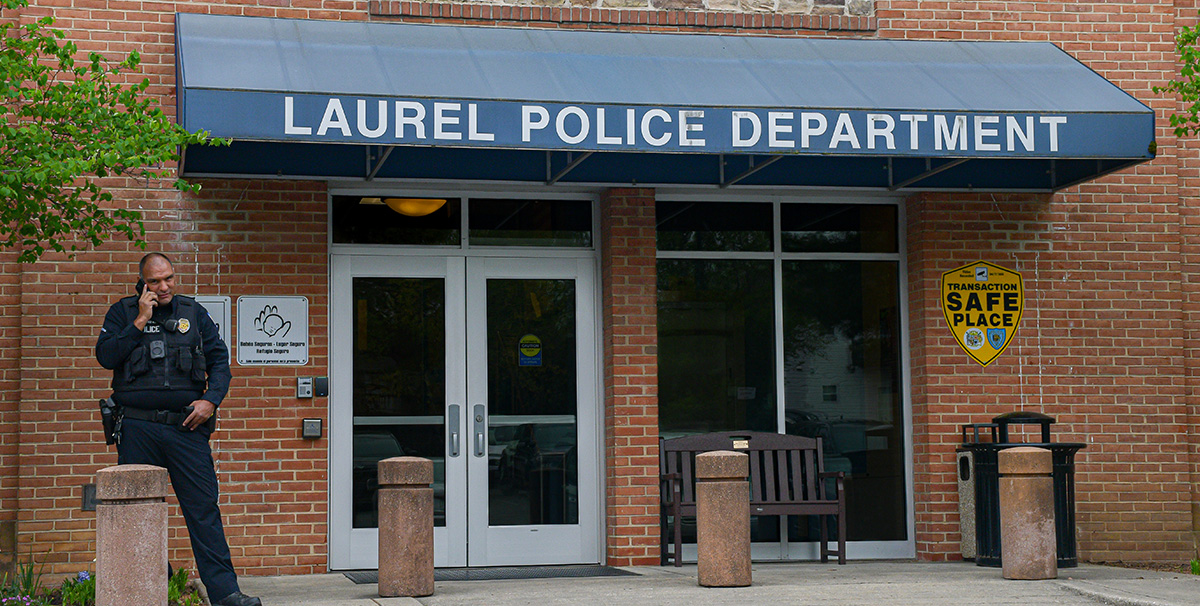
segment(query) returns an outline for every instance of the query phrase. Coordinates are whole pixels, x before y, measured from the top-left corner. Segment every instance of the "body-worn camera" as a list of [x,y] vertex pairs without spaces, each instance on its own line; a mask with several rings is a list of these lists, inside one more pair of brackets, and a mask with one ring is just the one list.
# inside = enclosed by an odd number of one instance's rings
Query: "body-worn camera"
[[121,418],[120,407],[110,398],[104,398],[99,401],[99,406],[105,439],[105,443],[109,445],[119,444],[120,440]]
[[166,354],[165,342],[162,340],[154,340],[149,342],[149,349],[150,359],[155,360],[159,360],[164,358]]

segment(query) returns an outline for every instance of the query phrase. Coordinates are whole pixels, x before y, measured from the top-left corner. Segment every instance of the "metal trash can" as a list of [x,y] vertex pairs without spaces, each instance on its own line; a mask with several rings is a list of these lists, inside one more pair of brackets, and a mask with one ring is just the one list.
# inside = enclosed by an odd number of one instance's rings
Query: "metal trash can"
[[[1081,443],[1054,443],[1050,441],[1050,425],[1056,422],[1054,418],[1040,413],[1028,411],[1017,411],[996,417],[991,420],[997,427],[998,441],[993,443],[979,442],[963,445],[963,449],[970,452],[973,458],[976,551],[975,560],[978,566],[1001,567],[998,454],[1000,450],[1018,446],[1033,446],[1048,449],[1052,451],[1056,530],[1057,564],[1059,568],[1078,567],[1075,518],[1074,454],[1087,446]],[[1010,425],[1040,425],[1040,442],[1027,443],[1010,441]]]
[[[974,451],[967,446],[984,442],[998,442],[998,425],[992,422],[962,425],[962,445],[956,451],[956,459],[958,466],[958,493],[960,532],[960,549],[964,560],[974,560],[977,554],[976,537],[976,495],[974,465]],[[979,433],[984,429],[990,429],[990,440],[988,435]]]

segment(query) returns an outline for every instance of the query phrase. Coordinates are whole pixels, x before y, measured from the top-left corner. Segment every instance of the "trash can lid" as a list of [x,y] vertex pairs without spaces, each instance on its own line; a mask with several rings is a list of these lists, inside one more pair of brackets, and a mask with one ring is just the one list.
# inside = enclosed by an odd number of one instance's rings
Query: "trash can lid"
[[1025,423],[1050,424],[1055,423],[1055,418],[1045,414],[1033,411],[1014,411],[997,416],[992,419],[993,423],[1002,424]]
[[[981,429],[991,429],[991,435],[990,442],[994,443],[999,441],[998,434],[998,424],[994,423],[974,423],[962,425],[962,445],[968,445],[982,442],[981,437]],[[984,432],[983,436],[988,435]]]

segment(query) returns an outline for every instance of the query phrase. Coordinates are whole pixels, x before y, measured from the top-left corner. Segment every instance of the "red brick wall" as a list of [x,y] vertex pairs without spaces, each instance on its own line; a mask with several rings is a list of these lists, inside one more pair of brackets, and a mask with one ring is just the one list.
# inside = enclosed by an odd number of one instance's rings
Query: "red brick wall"
[[601,254],[604,387],[606,450],[606,530],[607,562],[611,565],[653,565],[659,563],[658,472],[657,348],[656,245],[653,189],[609,189],[601,198]]
[[[927,196],[911,202],[920,219],[910,222],[911,253],[921,257],[909,270],[911,314],[926,327],[923,346],[913,354],[917,538],[922,557],[950,560],[958,555],[954,452],[959,439],[958,426],[1017,409],[1037,410],[1055,417],[1054,440],[1088,443],[1077,459],[1077,515],[1081,558],[1088,560],[1183,560],[1191,543],[1185,535],[1190,519],[1182,323],[1179,312],[1178,245],[1170,238],[1155,239],[1149,232],[1176,232],[1171,210],[1149,200],[1123,213],[1097,212],[1104,201],[1080,201],[1077,193],[1048,200]],[[941,272],[977,260],[985,260],[1022,272],[1026,290],[1024,318],[1010,347],[986,369],[970,360],[952,340],[938,305]],[[1129,221],[1142,221],[1140,238],[1125,232]]]
[[[235,301],[241,295],[302,295],[309,298],[309,364],[304,367],[233,367],[234,385],[221,410],[220,427],[212,442],[221,490],[221,505],[235,566],[244,574],[324,572],[327,562],[327,440],[305,441],[298,438],[302,417],[327,418],[327,399],[295,400],[295,376],[328,376],[326,191],[323,184],[279,182],[205,182],[201,196],[183,196],[164,183],[115,183],[116,205],[145,211],[148,250],[160,250],[175,259],[183,293],[228,295]],[[92,348],[107,305],[130,292],[141,250],[117,240],[68,260],[57,254],[20,269],[4,258],[0,290],[0,462],[0,532],[7,518],[17,518],[21,554],[31,553],[50,575],[93,568],[95,516],[80,510],[81,485],[94,481],[95,470],[116,463],[115,450],[102,444],[94,401],[107,393],[110,375],[97,365]],[[366,19],[366,2],[298,2],[141,4],[39,0],[21,14],[25,22],[50,13],[83,52],[97,51],[116,61],[135,49],[142,55],[142,72],[168,115],[174,112],[174,12],[182,11],[298,18]],[[186,532],[172,496],[169,546],[172,564],[194,569]]]
[[[1191,491],[1198,468],[1195,340],[1190,331],[1199,309],[1196,196],[1200,165],[1194,141],[1177,142],[1165,124],[1173,100],[1150,91],[1176,71],[1171,40],[1175,20],[1195,22],[1195,2],[946,2],[879,0],[874,17],[792,24],[809,30],[784,29],[783,21],[680,11],[538,11],[539,26],[658,31],[699,31],[713,25],[723,34],[786,35],[859,35],[895,38],[1052,41],[1160,112],[1158,160],[1051,197],[917,196],[909,202],[909,280],[918,552],[925,559],[956,559],[958,535],[953,453],[960,425],[1023,406],[1057,416],[1056,438],[1090,443],[1079,457],[1079,536],[1083,560],[1191,558]],[[120,190],[117,203],[146,209],[152,246],[176,257],[186,291],[231,295],[304,295],[310,299],[310,364],[302,368],[234,368],[235,383],[214,442],[228,532],[238,570],[254,574],[321,571],[325,568],[327,441],[300,442],[299,418],[327,416],[327,400],[296,401],[295,376],[328,375],[325,186],[267,181],[206,182],[203,195],[183,197],[159,183]],[[116,458],[99,440],[93,401],[108,385],[90,350],[106,305],[128,292],[131,266],[143,252],[116,241],[70,261],[54,256],[27,268],[0,261],[0,528],[20,502],[20,541],[59,574],[90,566],[95,517],[79,511],[79,487]],[[612,564],[657,562],[656,403],[653,191],[618,188],[604,196],[603,257],[608,557]],[[135,3],[38,0],[25,19],[53,12],[79,47],[116,56],[136,49],[168,113],[174,106],[173,14],[176,10],[295,18],[367,19],[370,1],[261,0],[256,3]],[[1009,349],[986,370],[968,359],[952,341],[936,303],[940,272],[981,258],[1024,272],[1028,294],[1023,324]],[[515,25],[534,14],[474,15],[462,7],[413,12],[411,4],[379,2],[407,21]],[[190,566],[184,529],[173,509],[171,560]],[[17,441],[14,414],[25,422]]]
[[[20,435],[18,430],[20,391],[20,365],[21,361],[20,340],[20,294],[23,266],[16,262],[16,253],[0,249],[0,576],[13,573],[17,557],[16,525],[19,506],[18,496],[19,478],[19,449]],[[0,20],[18,20],[20,16],[15,10],[0,10]]]
[[[231,296],[234,300],[240,295],[303,295],[309,298],[309,365],[302,367],[233,367],[234,383],[220,410],[219,428],[211,443],[222,493],[221,506],[236,567],[251,574],[299,573],[325,570],[327,479],[326,440],[304,441],[299,438],[301,417],[326,417],[327,401],[294,399],[295,376],[328,375],[326,194],[322,185],[264,182],[206,182],[203,197],[182,196],[172,189],[118,189],[116,198],[145,209],[148,248],[171,256],[180,277],[179,293]],[[95,515],[80,509],[81,485],[93,482],[96,470],[116,463],[115,450],[102,444],[95,401],[107,393],[111,374],[98,366],[93,351],[101,320],[109,305],[130,292],[142,252],[123,242],[112,242],[70,261],[55,254],[27,268],[21,294],[21,358],[19,530],[22,551],[29,549],[51,574],[93,568]],[[172,564],[194,569],[183,521],[172,499],[169,545]]]
[[196,233],[190,234],[204,251],[196,256],[199,271],[213,283],[208,291],[233,297],[236,325],[237,296],[303,296],[308,299],[309,361],[305,366],[256,367],[233,365],[234,381],[229,397],[221,407],[225,417],[214,446],[222,495],[222,510],[236,567],[245,574],[295,574],[327,570],[328,439],[306,440],[299,438],[303,418],[321,418],[328,428],[328,398],[295,399],[296,376],[329,376],[327,196],[323,183],[250,181],[205,181],[198,209],[192,213]]
[[[1195,431],[1194,416],[1189,417],[1183,303],[1193,271],[1184,275],[1180,249],[1192,243],[1179,218],[1193,216],[1194,197],[1181,197],[1174,136],[1166,126],[1166,115],[1175,105],[1150,89],[1173,74],[1172,2],[921,2],[896,0],[876,4],[881,38],[1051,41],[1159,112],[1158,157],[1155,161],[1045,199],[1004,196],[918,196],[909,202],[909,262],[918,553],[923,559],[959,558],[954,456],[959,425],[1018,408],[1038,410],[1057,417],[1056,440],[1088,442],[1077,458],[1077,515],[1081,560],[1182,560],[1192,556],[1190,489],[1194,464],[1189,468],[1188,434]],[[986,369],[975,364],[954,344],[937,303],[941,272],[978,260],[986,260],[1023,272],[1027,294],[1025,315],[1012,346]]]
[[18,429],[20,392],[20,294],[22,265],[15,262],[15,253],[0,253],[0,575],[12,571],[12,565],[15,560],[15,527],[18,508],[18,447],[20,436]]
[[[1194,327],[1200,323],[1200,288],[1196,287],[1200,275],[1200,209],[1196,203],[1200,198],[1200,147],[1195,136],[1176,139],[1176,148],[1181,241],[1183,312],[1184,323],[1187,328],[1184,339],[1187,394],[1189,447],[1191,479],[1193,557],[1200,558],[1200,493],[1200,431],[1200,361],[1198,357],[1200,345]],[[1176,5],[1176,25],[1197,26],[1199,4],[1193,0],[1177,0]],[[1175,109],[1182,112],[1186,105],[1181,103]]]

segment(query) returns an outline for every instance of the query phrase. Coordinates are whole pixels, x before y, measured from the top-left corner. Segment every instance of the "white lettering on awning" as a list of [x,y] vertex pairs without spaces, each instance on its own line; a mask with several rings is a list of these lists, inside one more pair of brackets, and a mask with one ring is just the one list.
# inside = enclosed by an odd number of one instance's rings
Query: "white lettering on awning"
[[642,106],[561,105],[491,101],[468,102],[335,97],[307,98],[284,95],[281,120],[283,136],[313,140],[369,140],[374,143],[429,144],[466,141],[512,147],[522,144],[539,148],[585,147],[596,148],[619,146],[637,149],[658,148],[692,152],[797,150],[810,152],[896,150],[987,154],[998,153],[1057,153],[1069,119],[1062,115],[808,110],[798,111],[757,108],[677,108]]

